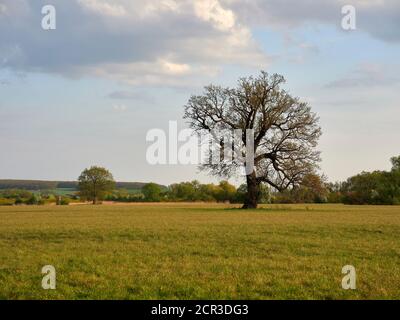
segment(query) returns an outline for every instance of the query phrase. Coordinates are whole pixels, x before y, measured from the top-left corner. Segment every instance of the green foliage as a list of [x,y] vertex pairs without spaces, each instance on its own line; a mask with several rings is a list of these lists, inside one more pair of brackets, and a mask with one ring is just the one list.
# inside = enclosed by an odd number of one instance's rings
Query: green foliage
[[107,201],[122,202],[140,202],[145,200],[144,197],[143,193],[135,190],[133,193],[131,189],[131,191],[126,189],[115,189],[113,193],[108,195],[106,198]]
[[17,198],[26,200],[31,198],[33,194],[33,193],[26,190],[14,189],[9,189],[7,190],[2,190],[0,193],[1,197],[8,199],[17,199]]
[[79,194],[82,199],[86,199],[91,201],[95,204],[103,199],[115,189],[115,182],[111,173],[106,169],[101,167],[93,166],[90,168],[84,170],[78,178],[78,182]]
[[300,185],[288,190],[275,194],[273,200],[274,203],[324,203],[328,201],[329,191],[325,182],[325,178],[314,173],[309,174],[305,175],[300,184]]
[[342,193],[343,187],[343,183],[337,182],[333,183],[329,183],[325,184],[327,191],[327,202],[330,203],[343,203],[343,191]]
[[227,181],[221,181],[216,189],[216,191],[214,195],[215,199],[220,202],[234,202],[234,201],[236,194],[236,187],[232,185]]
[[0,198],[5,199],[1,202],[4,204],[11,205],[13,204],[18,205],[24,204],[31,205],[41,205],[45,204],[44,198],[43,200],[39,193],[37,194],[33,193],[26,190],[12,189],[8,189],[10,190],[2,190],[0,193]]
[[52,189],[56,188],[58,183],[53,181],[28,180],[0,180],[0,189],[16,189],[33,190],[37,191],[38,190]]
[[10,206],[15,204],[15,200],[13,199],[0,198],[0,206]]
[[205,198],[208,192],[207,187],[201,188],[199,181],[193,181],[191,182],[185,182],[173,184],[169,187],[168,194],[168,199],[172,201],[194,201],[202,199],[200,198]]
[[158,202],[161,200],[161,196],[162,190],[160,186],[154,183],[147,183],[142,189],[145,201],[152,202]]
[[32,195],[29,199],[25,201],[25,204],[30,205],[44,205],[44,200],[40,198],[42,197],[35,195],[37,194],[32,194]]
[[[271,191],[267,184],[261,183],[259,187],[259,198],[258,203],[262,204],[266,204],[271,203]],[[237,190],[234,203],[244,203],[247,192],[247,185],[245,184],[241,184]]]
[[349,178],[346,182],[342,183],[339,192],[342,197],[342,201],[347,204],[365,204],[388,205],[396,205],[400,204],[400,156],[391,158],[392,167],[392,171],[385,171],[363,172],[355,176]]
[[17,198],[15,201],[15,205],[21,205],[25,202],[20,198]]
[[[32,192],[40,192],[42,195],[49,194],[73,197],[78,189],[78,181],[52,181],[30,180],[0,180],[0,194],[4,191],[12,190],[16,190]],[[136,182],[116,182],[115,184],[116,188],[129,190],[127,191],[131,192],[140,192],[140,191],[146,183]],[[161,186],[164,192],[167,188],[165,186]],[[30,196],[23,198],[29,198]]]
[[392,171],[400,171],[400,156],[395,157],[391,158],[392,167]]
[[70,201],[70,198],[61,196],[57,196],[56,199],[56,205],[64,206],[65,205],[69,205]]
[[392,170],[391,172],[380,171],[368,172],[364,172],[348,179],[343,186],[343,195],[344,193],[343,201],[347,204],[376,204],[391,205],[400,203],[400,172],[396,170]]
[[[218,202],[242,203],[246,200],[247,185],[243,184],[237,189],[227,181],[222,181],[218,184],[201,184],[198,180],[173,184],[168,187],[153,183],[148,184],[124,182],[115,183],[111,174],[105,168],[93,167],[84,171],[79,178],[79,182],[57,182],[14,180],[0,180],[0,201],[0,205],[26,204],[33,205],[60,202],[55,200],[61,195],[64,206],[72,200],[78,200],[74,187],[80,187],[80,200],[90,200],[94,202],[105,199],[110,201],[127,202],[139,202],[143,201],[154,202],[165,201]],[[326,183],[325,178],[314,173],[305,175],[299,185],[291,189],[279,193],[271,191],[267,185],[261,184],[259,190],[259,203],[327,203],[393,205],[400,204],[400,156],[391,158],[392,167],[391,171],[385,171],[363,172],[340,183]],[[31,192],[24,187],[36,188],[51,187],[57,188]],[[6,186],[21,186],[21,189],[13,188],[1,189]]]
[[223,202],[235,202],[237,197],[236,192],[236,187],[230,184],[226,181],[221,181],[219,185],[211,184],[201,184],[199,181],[195,180],[190,182],[184,182],[171,185],[168,190],[166,194],[167,199],[171,201],[193,201],[216,202],[214,201]]
[[292,192],[294,197],[295,203],[325,203],[327,200],[328,191],[323,177],[313,173],[304,176],[301,183],[299,187],[293,188]]

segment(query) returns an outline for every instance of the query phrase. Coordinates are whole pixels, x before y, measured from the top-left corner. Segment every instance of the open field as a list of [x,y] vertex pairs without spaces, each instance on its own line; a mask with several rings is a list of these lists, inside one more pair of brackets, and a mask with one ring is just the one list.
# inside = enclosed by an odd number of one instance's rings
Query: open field
[[[208,299],[364,299],[381,298],[400,299],[400,207],[321,205],[279,205],[251,211],[241,211],[225,205],[195,204],[135,204],[114,206],[24,207],[0,207],[0,299]],[[57,290],[43,290],[41,286],[41,267],[48,264],[54,265],[57,271]],[[353,264],[357,271],[357,290],[345,290],[341,289],[342,265]]]

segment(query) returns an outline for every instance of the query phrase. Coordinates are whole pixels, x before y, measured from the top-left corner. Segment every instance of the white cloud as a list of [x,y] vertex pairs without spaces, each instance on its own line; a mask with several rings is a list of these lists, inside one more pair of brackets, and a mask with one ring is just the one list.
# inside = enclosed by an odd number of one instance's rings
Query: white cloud
[[113,109],[114,111],[123,112],[127,110],[127,109],[126,105],[120,104],[115,104],[113,105]]
[[227,31],[232,30],[236,23],[234,14],[231,10],[225,9],[222,7],[218,0],[196,0],[194,3],[194,8],[196,15],[205,21],[210,22],[218,29],[223,31]]
[[398,73],[399,65],[388,65],[372,63],[363,63],[350,73],[330,83],[325,87],[330,88],[338,88],[345,89],[347,88],[353,90],[357,87],[364,89],[367,87],[390,87],[399,83],[400,83],[400,76]]
[[341,8],[345,5],[351,4],[356,8],[357,18],[357,31],[365,32],[378,39],[390,42],[400,42],[400,1],[396,0],[355,0],[351,1],[345,0],[257,0],[222,0],[222,3],[228,6],[249,26],[265,26],[272,27],[286,31],[289,28],[296,28],[301,25],[310,23],[332,25],[340,28],[342,19]]
[[1,4],[0,2],[0,14],[4,14],[7,13],[7,6],[5,4]]
[[185,87],[193,85],[203,85],[204,78],[208,76],[214,76],[218,74],[219,69],[215,68],[199,66],[193,67],[183,64],[172,63],[162,59],[152,62],[138,62],[126,64],[104,64],[92,67],[86,67],[83,71],[80,67],[79,72],[109,79],[133,86],[150,85],[148,86],[181,87]]
[[102,0],[78,0],[78,3],[82,5],[85,8],[92,11],[102,15],[119,17],[117,16],[123,16],[127,13],[124,7],[121,5],[112,4],[106,1]]
[[164,72],[171,75],[182,75],[187,74],[191,71],[191,67],[187,64],[182,64],[170,62],[165,60],[161,60],[160,63],[161,66]]
[[[40,21],[40,8],[47,1],[1,0],[3,5],[16,19],[0,19],[0,30],[8,30],[0,34],[0,67],[17,71],[55,73],[70,76],[100,76],[135,85],[145,84],[177,86],[186,86],[216,75],[224,66],[231,65],[267,69],[270,59],[254,39],[251,28],[258,25],[276,28],[285,34],[302,24],[311,22],[332,24],[340,26],[342,0],[327,0],[323,1],[305,0],[255,0],[249,1],[227,0],[95,0],[53,1],[58,13],[59,28],[53,33],[44,33],[37,25]],[[358,11],[358,30],[363,30],[380,39],[387,41],[400,41],[399,24],[400,2],[392,0],[358,1],[354,2]],[[300,50],[293,59],[301,62],[307,55],[318,53],[318,48],[311,43],[302,41],[294,44]]]
[[[219,0],[183,0],[179,1],[169,0],[107,0],[77,0],[71,1],[53,0],[59,14],[58,21],[68,18],[68,23],[59,26],[55,33],[45,33],[39,28],[33,27],[41,7],[46,0],[35,1],[21,0],[25,8],[25,19],[16,19],[7,25],[0,20],[0,29],[10,31],[6,34],[0,34],[0,42],[9,49],[19,45],[18,59],[8,60],[3,67],[26,72],[58,73],[68,76],[99,76],[134,85],[147,84],[177,86],[185,86],[198,82],[200,77],[211,77],[217,74],[224,65],[250,66],[259,69],[267,67],[269,59],[255,41],[249,28],[237,19],[235,13]],[[12,0],[2,0],[12,4]]]

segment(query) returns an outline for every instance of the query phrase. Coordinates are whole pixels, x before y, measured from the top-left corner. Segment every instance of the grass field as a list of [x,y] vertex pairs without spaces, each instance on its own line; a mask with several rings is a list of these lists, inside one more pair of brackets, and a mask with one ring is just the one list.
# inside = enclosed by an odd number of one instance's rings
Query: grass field
[[[222,205],[180,204],[136,204],[132,205],[50,207],[0,207],[0,299],[347,299],[400,298],[400,207],[391,207],[327,205],[299,205],[269,206],[260,210],[243,211]],[[49,264],[55,266],[57,273],[57,290],[43,290],[41,286],[41,267]],[[342,267],[347,264],[354,265],[357,272],[357,290],[345,290],[341,289]]]

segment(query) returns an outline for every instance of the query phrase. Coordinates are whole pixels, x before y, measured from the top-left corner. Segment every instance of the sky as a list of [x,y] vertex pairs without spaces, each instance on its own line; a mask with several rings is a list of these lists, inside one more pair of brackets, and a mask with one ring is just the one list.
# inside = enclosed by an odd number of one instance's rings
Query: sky
[[[390,158],[400,153],[400,2],[396,0],[181,0],[0,0],[0,179],[75,180],[83,169],[92,165],[107,167],[118,181],[152,181],[164,184],[197,179],[203,182],[216,181],[218,177],[210,177],[190,165],[150,165],[146,160],[146,150],[152,144],[146,141],[146,133],[153,128],[167,129],[169,121],[178,121],[180,129],[187,126],[182,118],[185,104],[192,94],[201,94],[205,85],[212,84],[234,87],[239,77],[256,75],[262,70],[283,75],[287,81],[285,88],[292,94],[309,103],[318,115],[323,132],[318,148],[322,153],[321,171],[332,181],[341,181],[362,171],[390,169]],[[47,31],[42,28],[42,7],[51,4],[56,10],[56,29]],[[356,29],[347,31],[342,28],[342,8],[350,4],[356,9]]]

